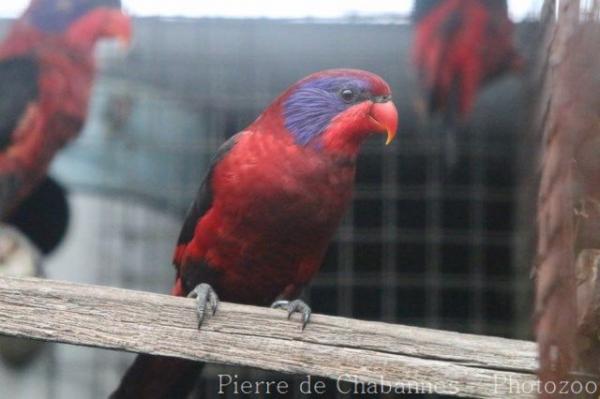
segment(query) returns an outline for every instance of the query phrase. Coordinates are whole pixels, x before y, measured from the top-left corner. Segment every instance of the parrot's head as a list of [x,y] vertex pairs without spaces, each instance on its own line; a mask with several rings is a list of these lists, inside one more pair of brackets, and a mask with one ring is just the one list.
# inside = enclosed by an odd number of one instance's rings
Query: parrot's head
[[277,101],[281,110],[285,128],[293,137],[297,144],[305,146],[310,145],[328,152],[355,155],[364,139],[373,133],[386,134],[388,144],[394,139],[398,123],[398,113],[391,99],[391,91],[389,85],[380,77],[367,71],[348,69],[335,69],[315,73],[301,80],[289,88]]
[[71,42],[91,48],[99,39],[117,39],[126,44],[131,40],[131,22],[129,17],[121,10],[121,0],[32,0],[31,4],[23,17],[28,24],[47,34],[66,36]]

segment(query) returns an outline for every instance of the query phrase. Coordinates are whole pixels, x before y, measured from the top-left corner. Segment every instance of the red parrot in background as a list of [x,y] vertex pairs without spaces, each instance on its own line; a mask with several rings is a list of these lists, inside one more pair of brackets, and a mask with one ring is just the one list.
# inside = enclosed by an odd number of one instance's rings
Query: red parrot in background
[[95,72],[94,47],[98,40],[104,38],[119,38],[128,43],[131,33],[130,19],[121,11],[120,0],[33,0],[27,10],[12,26],[8,36],[0,46],[0,220],[6,218],[46,177],[47,169],[56,152],[79,133],[85,121],[91,89]]
[[452,125],[463,123],[472,110],[478,90],[489,81],[511,70],[521,69],[522,61],[515,48],[513,41],[514,26],[508,16],[506,0],[416,0],[413,15],[416,24],[413,41],[412,57],[419,74],[419,80],[427,96],[427,106],[430,113],[442,112],[446,123]]
[[[310,319],[310,307],[296,297],[319,268],[328,245],[351,199],[354,182],[357,156],[362,142],[373,132],[387,133],[388,143],[393,139],[397,126],[397,113],[388,84],[375,74],[359,70],[339,69],[313,74],[293,85],[275,100],[248,128],[229,139],[219,150],[188,213],[175,250],[174,261],[177,271],[172,295],[197,297],[199,323],[203,321],[206,310],[216,311],[219,298],[226,301],[287,309],[289,317],[294,312],[302,313],[303,327]],[[203,364],[187,360],[140,355],[128,371],[112,398],[182,398],[189,393]]]

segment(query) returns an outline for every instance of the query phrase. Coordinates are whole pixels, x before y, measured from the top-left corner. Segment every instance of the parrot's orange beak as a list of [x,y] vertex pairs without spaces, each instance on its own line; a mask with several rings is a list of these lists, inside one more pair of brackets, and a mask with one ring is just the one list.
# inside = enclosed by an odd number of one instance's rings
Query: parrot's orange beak
[[373,126],[374,131],[387,134],[386,146],[391,143],[396,135],[398,123],[398,113],[394,103],[390,100],[383,102],[375,102],[371,107],[369,116]]
[[132,32],[131,19],[118,8],[106,7],[99,7],[79,18],[69,29],[66,35],[72,42],[82,46],[93,47],[99,39],[118,39],[124,46],[128,46],[131,40]]
[[126,46],[129,46],[132,36],[132,27],[131,18],[118,9],[106,8],[108,9],[103,10],[104,14],[105,27],[103,31],[103,36],[107,38],[113,38],[118,40]]

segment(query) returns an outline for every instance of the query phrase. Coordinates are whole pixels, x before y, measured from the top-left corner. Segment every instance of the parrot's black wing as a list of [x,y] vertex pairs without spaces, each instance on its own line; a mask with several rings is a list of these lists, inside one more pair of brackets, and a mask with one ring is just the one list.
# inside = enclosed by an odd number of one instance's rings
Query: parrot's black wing
[[5,60],[0,62],[0,150],[4,149],[11,141],[11,137],[21,118],[24,114],[28,104],[37,98],[38,92],[38,80],[39,70],[38,65],[34,59],[30,57],[20,57]]
[[192,240],[196,226],[201,217],[210,209],[213,199],[211,187],[211,179],[214,167],[219,163],[219,161],[235,146],[239,133],[226,140],[217,151],[210,163],[209,168],[202,182],[199,190],[194,201],[188,210],[177,244],[178,245],[189,243]]

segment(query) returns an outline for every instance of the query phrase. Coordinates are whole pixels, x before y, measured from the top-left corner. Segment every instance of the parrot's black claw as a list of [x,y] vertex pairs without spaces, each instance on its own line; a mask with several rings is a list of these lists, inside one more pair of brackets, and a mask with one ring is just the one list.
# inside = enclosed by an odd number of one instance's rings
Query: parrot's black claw
[[301,300],[297,299],[292,301],[282,300],[275,301],[271,306],[271,308],[276,309],[283,309],[288,311],[288,318],[289,320],[294,313],[300,313],[302,316],[302,329],[303,331],[310,319],[312,311],[310,307],[304,302]]
[[196,298],[197,302],[197,307],[196,307],[198,318],[198,328],[200,328],[205,318],[205,313],[208,305],[212,310],[212,315],[214,315],[217,310],[219,302],[219,298],[213,288],[208,284],[202,283],[195,287],[188,295],[189,298]]

